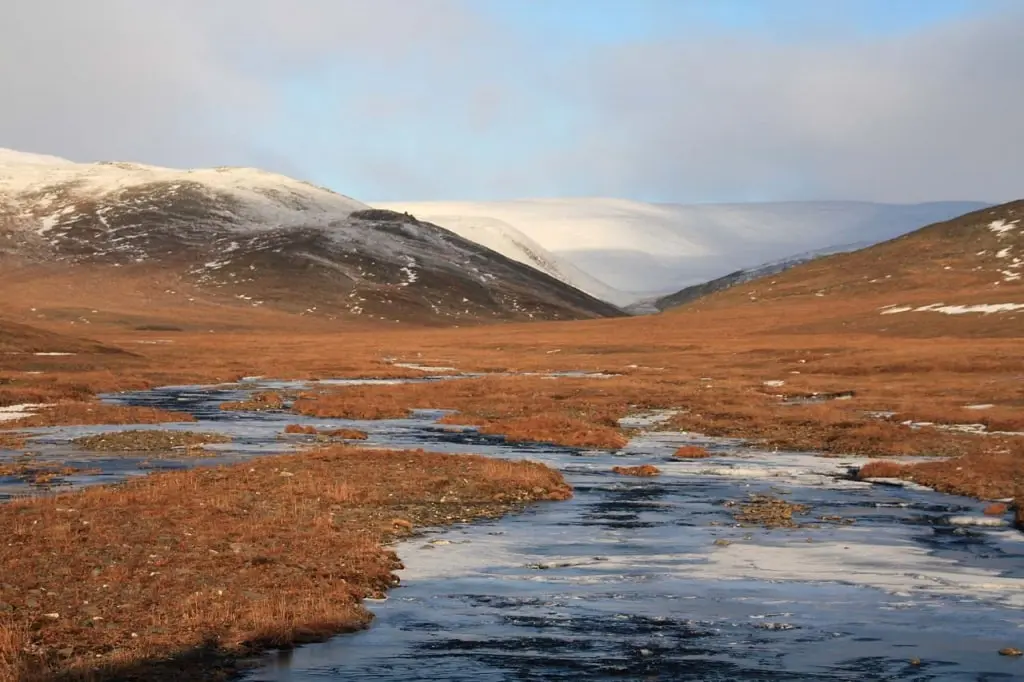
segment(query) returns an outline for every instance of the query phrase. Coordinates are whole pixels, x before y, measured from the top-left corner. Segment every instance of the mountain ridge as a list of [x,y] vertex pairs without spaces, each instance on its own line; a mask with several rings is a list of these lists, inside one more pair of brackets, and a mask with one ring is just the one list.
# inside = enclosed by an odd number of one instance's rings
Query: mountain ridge
[[0,258],[23,264],[62,263],[173,272],[208,295],[244,306],[274,306],[293,312],[367,318],[382,321],[409,321],[451,324],[494,320],[575,319],[623,314],[618,308],[445,229],[402,213],[380,210],[317,185],[254,169],[227,168],[180,170],[120,162],[86,164],[4,150],[0,154]]

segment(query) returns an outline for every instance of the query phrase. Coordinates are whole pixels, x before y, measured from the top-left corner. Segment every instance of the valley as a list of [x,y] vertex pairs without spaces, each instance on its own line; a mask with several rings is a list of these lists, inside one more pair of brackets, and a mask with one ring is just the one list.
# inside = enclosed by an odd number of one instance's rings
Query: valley
[[[403,632],[395,664],[415,659],[424,632],[467,620],[492,629],[501,649],[437,662],[449,680],[474,676],[520,651],[552,675],[677,673],[700,660],[694,672],[758,680],[766,668],[745,648],[761,641],[808,679],[904,669],[911,657],[955,675],[1006,674],[1017,659],[997,653],[1021,645],[1009,623],[1019,608],[1021,498],[1024,493],[1024,371],[1021,201],[988,207],[862,249],[808,257],[650,315],[627,316],[613,291],[607,301],[567,285],[579,273],[545,256],[530,238],[515,238],[545,272],[500,253],[506,228],[476,242],[438,218],[371,208],[325,190],[282,184],[233,169],[187,181],[164,170],[39,160],[30,164],[43,180],[5,182],[0,311],[0,519],[12,539],[3,561],[24,578],[4,581],[0,614],[0,680],[285,678],[373,665],[383,633]],[[723,602],[752,606],[717,617],[702,603],[692,619],[653,626],[638,610],[628,631],[605,632],[608,649],[591,664],[562,653],[573,646],[569,622],[585,622],[613,602],[592,585],[649,581],[674,593],[721,589]],[[960,650],[947,630],[911,638],[906,625],[934,608],[954,609],[978,628]],[[847,601],[866,588],[872,596],[858,617],[880,623],[876,630],[810,608],[825,593]],[[819,657],[785,634],[792,629],[819,641],[835,630],[858,655]],[[504,598],[552,644],[505,629]],[[469,562],[463,543],[481,552],[469,575],[437,581],[437,567]],[[366,658],[352,663],[346,637],[314,644],[368,626]],[[549,619],[537,605],[578,599],[568,622]],[[262,654],[310,643],[276,673]],[[673,651],[659,646],[657,633],[715,643]],[[427,617],[420,605],[431,593],[450,595],[445,609]],[[649,611],[661,593],[629,589],[630,603]],[[517,598],[492,582],[495,570],[524,583]],[[559,550],[563,523],[572,527],[579,551]],[[745,645],[723,655],[720,631],[734,632]],[[902,593],[911,595],[903,618],[885,615]],[[444,640],[445,651],[468,646],[461,634]],[[551,582],[533,597],[533,571]],[[855,575],[838,586],[828,576],[849,570]],[[743,625],[762,615],[772,630]],[[492,605],[482,611],[465,606],[481,597]],[[862,644],[882,633],[891,646]],[[907,583],[908,565],[925,577]],[[651,548],[669,542],[671,558]]]

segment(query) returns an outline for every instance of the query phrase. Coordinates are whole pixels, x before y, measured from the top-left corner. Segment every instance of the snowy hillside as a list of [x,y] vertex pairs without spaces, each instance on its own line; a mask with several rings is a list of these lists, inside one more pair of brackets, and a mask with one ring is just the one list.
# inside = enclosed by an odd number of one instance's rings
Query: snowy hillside
[[183,192],[196,187],[230,204],[235,211],[231,218],[241,225],[253,228],[323,225],[369,207],[353,199],[314,185],[276,174],[248,168],[227,168],[178,170],[132,163],[112,162],[81,164],[58,158],[0,149],[0,199],[19,201],[27,206],[30,216],[38,219],[37,232],[43,233],[71,215],[76,204],[84,200],[131,198],[133,191],[160,186],[168,193]]
[[601,299],[617,305],[629,304],[635,297],[609,286],[596,277],[578,268],[569,261],[552,253],[512,225],[496,218],[472,216],[446,215],[429,221],[439,224],[463,237],[548,274],[555,278]]
[[326,189],[276,174],[241,168],[177,170],[127,163],[80,163],[0,149],[0,259],[13,259],[20,264],[83,264],[174,276],[210,295],[248,306],[273,306],[304,314],[360,316],[377,320],[447,322],[483,320],[573,319],[622,314],[619,310],[548,275],[447,230],[400,213],[376,209]]
[[[666,294],[740,270],[808,251],[856,242],[877,243],[939,220],[945,220],[985,206],[976,202],[944,202],[909,205],[876,204],[861,202],[803,202],[695,205],[657,204],[606,198],[582,198],[481,202],[392,202],[380,206],[413,214],[474,239],[472,228],[499,220],[535,241],[560,261],[571,265],[610,288],[628,294],[615,300],[637,300],[653,294]],[[593,295],[604,296],[592,283],[570,280]]]

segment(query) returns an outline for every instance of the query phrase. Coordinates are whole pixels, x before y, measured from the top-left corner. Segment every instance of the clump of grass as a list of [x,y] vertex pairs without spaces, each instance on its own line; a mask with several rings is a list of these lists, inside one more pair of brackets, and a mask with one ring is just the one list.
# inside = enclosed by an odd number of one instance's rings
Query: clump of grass
[[285,428],[285,433],[295,435],[306,435],[315,436],[320,440],[367,440],[369,435],[365,432],[357,429],[344,428],[336,429],[318,429],[311,425],[288,424]]
[[365,432],[357,429],[343,428],[335,429],[321,431],[317,434],[330,439],[353,440],[367,440],[369,435]]
[[661,474],[661,470],[655,466],[647,464],[636,466],[616,466],[612,468],[613,472],[620,475],[639,477],[653,477]]
[[274,391],[264,391],[253,394],[248,400],[224,402],[220,406],[220,410],[231,411],[276,411],[285,409],[286,405],[286,399],[281,393]]
[[807,512],[810,508],[806,505],[791,503],[777,497],[766,495],[751,495],[747,502],[740,504],[734,514],[735,519],[742,524],[750,524],[763,526],[767,528],[794,527],[798,525],[793,518],[794,514],[802,514]]
[[26,434],[14,432],[0,432],[0,449],[21,449],[25,447],[27,438]]
[[883,460],[878,460],[869,462],[861,467],[857,473],[857,478],[861,480],[876,478],[900,478],[907,474],[908,470],[907,465],[896,462]]
[[711,453],[704,447],[691,445],[686,445],[677,449],[673,456],[682,459],[702,459],[711,457]]
[[987,516],[1004,516],[1009,510],[1009,506],[1004,503],[992,503],[985,507],[982,513]]
[[202,445],[216,443],[226,443],[232,440],[229,436],[222,434],[185,431],[153,430],[127,430],[80,437],[73,440],[73,444],[83,449],[107,452],[156,452],[184,448],[188,453],[198,454]]

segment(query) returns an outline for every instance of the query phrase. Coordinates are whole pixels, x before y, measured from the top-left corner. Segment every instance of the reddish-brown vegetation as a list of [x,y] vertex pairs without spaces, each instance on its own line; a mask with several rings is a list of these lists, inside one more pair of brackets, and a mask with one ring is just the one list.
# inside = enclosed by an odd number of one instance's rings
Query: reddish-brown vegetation
[[655,466],[648,464],[634,466],[616,466],[611,469],[614,473],[626,476],[645,477],[653,477],[661,474],[661,470]]
[[262,411],[281,410],[285,408],[285,397],[277,391],[265,391],[253,394],[249,399],[240,401],[233,401],[225,402],[220,405],[220,409],[227,411]]
[[343,428],[339,429],[326,429],[322,430],[310,425],[288,424],[284,430],[286,434],[319,436],[325,439],[354,440],[368,440],[368,435],[366,432],[356,429]]
[[0,449],[20,449],[24,447],[26,443],[26,435],[21,433],[13,432],[0,432]]
[[937,490],[954,494],[965,494],[984,499],[997,499],[1014,497],[1019,500],[1024,498],[1024,443],[1018,441],[993,443],[991,451],[976,453],[958,458],[925,462],[909,465],[904,477]]
[[365,432],[357,429],[342,428],[340,429],[330,429],[321,431],[317,434],[328,438],[332,439],[351,440],[367,440],[369,435]]
[[711,457],[711,453],[704,447],[691,445],[687,445],[681,447],[676,450],[673,456],[682,459],[702,459]]
[[186,413],[169,411],[156,408],[113,405],[92,401],[86,402],[61,402],[41,408],[33,415],[3,425],[8,428],[18,428],[41,427],[61,425],[100,425],[153,424],[177,422],[194,422],[195,418]]
[[1004,516],[1009,510],[1009,506],[1004,503],[992,503],[985,507],[982,514],[989,516]]
[[857,474],[858,478],[862,480],[876,478],[900,478],[906,474],[908,469],[907,465],[891,461],[877,460],[869,462],[861,467]]
[[[893,458],[905,455],[936,455],[957,458],[956,466],[978,474],[955,477],[944,468],[916,467],[915,478],[941,476],[948,490],[982,496],[995,489],[1012,496],[1014,476],[1024,475],[1024,462],[1009,454],[1024,437],[987,437],[902,425],[904,421],[984,424],[992,431],[1020,431],[1024,391],[1017,377],[1024,373],[1021,313],[949,316],[936,313],[879,314],[891,303],[930,304],[957,290],[957,303],[993,303],[991,283],[983,288],[975,280],[990,273],[956,265],[991,246],[960,248],[976,236],[943,227],[912,249],[930,248],[948,237],[955,246],[942,254],[952,268],[906,269],[904,261],[875,262],[860,256],[842,256],[732,290],[665,315],[597,321],[429,330],[361,321],[344,321],[197,301],[188,305],[162,294],[169,283],[117,272],[124,286],[110,287],[111,270],[51,273],[35,279],[18,270],[0,272],[0,284],[12,294],[0,303],[0,312],[13,317],[34,305],[33,326],[68,336],[79,316],[89,316],[89,335],[108,348],[130,349],[133,355],[78,349],[76,357],[52,358],[0,354],[0,402],[45,402],[64,391],[85,392],[163,384],[232,382],[249,375],[297,379],[348,376],[421,376],[420,372],[390,365],[391,359],[442,361],[468,371],[603,371],[621,375],[607,380],[528,379],[518,388],[492,384],[458,398],[460,381],[393,387],[363,395],[358,387],[338,389],[341,413],[361,417],[403,416],[409,407],[445,407],[460,411],[445,421],[476,425],[490,434],[523,427],[517,438],[615,448],[623,441],[615,420],[635,410],[664,408],[681,411],[666,427],[749,439],[762,447]],[[828,396],[852,395],[851,399],[804,405],[782,398]],[[1024,290],[1024,281],[1000,285],[1001,301]],[[896,284],[903,275],[915,281],[910,289]],[[983,227],[977,240],[998,239]],[[140,331],[144,328],[178,328],[173,332]],[[783,386],[765,388],[768,380],[784,380]],[[874,417],[871,412],[894,412],[891,418]]]
[[[119,486],[1,505],[0,518],[5,540],[0,547],[0,601],[8,610],[0,613],[0,680],[7,682],[49,679],[55,672],[89,674],[89,679],[124,679],[130,669],[137,679],[156,679],[167,658],[206,648],[217,654],[215,664],[266,647],[315,640],[365,625],[371,616],[358,604],[362,597],[379,594],[393,584],[397,558],[381,544],[409,532],[413,525],[432,525],[501,514],[513,505],[536,499],[564,499],[572,494],[558,473],[539,464],[406,451],[366,451],[339,447],[300,455],[259,458],[234,466],[151,475]],[[193,670],[174,679],[207,679],[203,670]]]
[[293,409],[300,413],[323,418],[373,419],[403,417],[416,408],[453,409],[459,412],[442,418],[442,423],[477,426],[484,433],[503,435],[511,441],[526,442],[550,442],[571,447],[596,448],[620,448],[628,442],[617,426],[617,418],[626,414],[628,407],[622,399],[605,391],[592,380],[571,379],[552,381],[534,377],[487,377],[487,378],[392,386],[355,386],[305,393],[295,403]]

